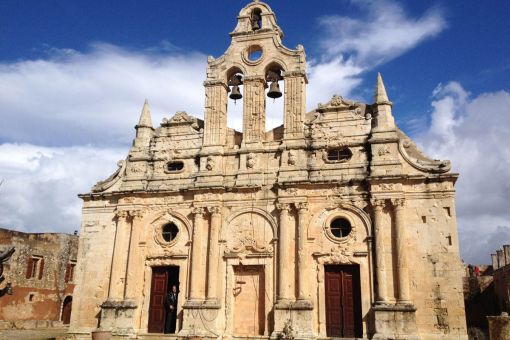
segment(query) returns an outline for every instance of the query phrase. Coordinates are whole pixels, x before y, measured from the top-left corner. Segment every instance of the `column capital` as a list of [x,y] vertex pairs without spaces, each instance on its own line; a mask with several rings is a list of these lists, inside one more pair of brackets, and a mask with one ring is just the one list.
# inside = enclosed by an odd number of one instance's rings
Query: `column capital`
[[228,85],[224,82],[219,80],[207,80],[202,84],[206,87],[208,87],[219,86],[225,88],[226,90],[228,89]]
[[406,207],[405,206],[405,204],[406,202],[404,198],[394,198],[392,200],[391,198],[392,205],[397,209]]
[[283,212],[284,211],[288,212],[290,209],[290,204],[288,203],[277,203],[276,205],[277,209]]
[[213,207],[208,207],[207,209],[211,215],[220,215],[221,213],[221,207],[217,206],[211,206]]
[[130,209],[129,214],[133,219],[138,221],[142,219],[143,217],[143,211],[141,210],[131,210]]
[[250,82],[258,83],[257,82],[264,84],[266,84],[265,77],[261,76],[246,76],[243,78],[243,82],[245,83]]
[[370,200],[371,204],[375,211],[376,210],[382,210],[385,206],[386,204],[384,199],[383,199],[374,198]]
[[296,202],[298,203],[294,203],[295,208],[297,209],[299,213],[303,213],[307,211],[309,207],[309,206],[308,202]]
[[119,219],[127,219],[129,215],[129,211],[127,210],[117,210],[115,213],[116,218]]
[[202,207],[194,207],[192,210],[192,214],[196,215],[195,216],[195,217],[204,216],[206,213],[206,208]]

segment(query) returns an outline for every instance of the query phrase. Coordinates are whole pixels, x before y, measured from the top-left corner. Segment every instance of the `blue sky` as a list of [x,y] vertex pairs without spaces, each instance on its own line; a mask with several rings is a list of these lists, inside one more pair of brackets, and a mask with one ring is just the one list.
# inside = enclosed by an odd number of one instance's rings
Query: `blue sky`
[[[206,55],[220,56],[228,47],[238,12],[248,1],[72,1],[2,0],[0,4],[0,115],[3,127],[0,131],[0,176],[4,181],[0,188],[0,225],[21,230],[50,230],[71,232],[78,228],[80,203],[75,193],[88,191],[94,182],[109,175],[118,159],[123,158],[131,142],[139,112],[145,98],[149,98],[155,123],[181,109],[202,117],[203,93]],[[510,140],[510,46],[509,1],[471,1],[324,0],[318,1],[269,1],[285,34],[284,44],[292,48],[299,44],[304,45],[309,63],[308,109],[336,94],[371,102],[376,72],[382,72],[399,126],[418,141],[428,155],[451,160],[459,173],[457,208],[463,257],[472,262],[489,262],[488,254],[503,243],[510,243],[510,215],[508,209],[510,150],[501,140]],[[279,124],[281,108],[278,103],[268,109],[272,126]],[[239,111],[233,111],[229,117],[230,125],[240,126]]]

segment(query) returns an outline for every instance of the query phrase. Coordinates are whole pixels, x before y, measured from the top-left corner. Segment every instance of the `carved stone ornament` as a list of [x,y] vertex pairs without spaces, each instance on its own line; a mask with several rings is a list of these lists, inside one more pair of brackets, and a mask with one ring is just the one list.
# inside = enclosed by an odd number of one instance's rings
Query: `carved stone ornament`
[[247,156],[246,163],[246,167],[250,169],[254,168],[255,164],[255,155],[253,153],[249,153]]
[[190,125],[193,128],[197,130],[199,129],[198,120],[194,117],[189,115],[184,111],[179,111],[170,119],[164,118],[161,125],[164,126]]
[[214,158],[212,156],[208,156],[207,159],[206,165],[206,169],[210,171],[214,169],[215,163]]
[[410,139],[401,132],[399,132],[400,140],[398,144],[398,148],[399,152],[406,161],[412,166],[416,169],[424,172],[435,173],[444,173],[450,171],[451,167],[451,162],[447,160],[433,160],[426,157]]
[[394,198],[396,199],[391,199],[391,201],[394,207],[397,208],[404,208],[406,203],[404,198]]
[[120,178],[122,178],[125,173],[126,167],[126,161],[122,160],[120,160],[117,164],[118,168],[112,175],[105,180],[104,181],[100,181],[95,184],[92,189],[92,192],[101,192],[106,190],[113,186]]
[[273,247],[271,243],[273,239],[273,232],[270,223],[263,217],[255,213],[249,212],[238,216],[230,222],[227,228],[227,239],[225,253],[233,255],[242,253],[249,254],[271,254],[273,251]]
[[361,109],[363,104],[346,99],[338,95],[334,95],[328,103],[324,104],[319,103],[318,106],[317,111],[321,112],[328,111],[334,109],[336,110],[340,109],[347,110],[351,110],[353,114],[357,115],[361,115],[363,110]]
[[[157,244],[164,248],[169,248],[175,246],[180,240],[186,228],[182,224],[182,222],[173,216],[169,214],[165,214],[163,218],[153,227],[154,239]],[[177,227],[178,231],[175,237],[170,241],[166,241],[163,237],[163,226],[172,223]]]
[[295,151],[292,151],[292,150],[288,152],[288,165],[292,166],[296,164],[297,157],[296,156]]
[[352,250],[352,245],[348,244],[343,244],[341,245],[337,245],[331,248],[330,252],[317,252],[313,254],[319,264],[350,264],[357,263],[355,260],[354,253]]

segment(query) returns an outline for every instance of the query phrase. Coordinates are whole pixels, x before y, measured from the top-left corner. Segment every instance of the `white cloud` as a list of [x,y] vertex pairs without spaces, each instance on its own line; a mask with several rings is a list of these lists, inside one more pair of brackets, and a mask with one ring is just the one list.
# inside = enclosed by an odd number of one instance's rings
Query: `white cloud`
[[503,91],[481,94],[473,98],[458,82],[451,82],[445,85],[440,85],[435,89],[430,129],[417,139],[429,155],[435,158],[452,160],[454,171],[461,173],[457,185],[457,207],[459,232],[462,241],[461,248],[464,258],[471,262],[490,262],[489,254],[504,243],[510,243],[510,212],[508,205],[510,185],[510,149],[507,144],[510,139],[510,93]]
[[116,169],[117,161],[124,158],[127,153],[127,149],[107,148],[96,148],[89,146],[62,147],[58,148],[41,147],[27,144],[1,144],[0,149],[0,179],[2,183],[0,187],[0,226],[25,231],[37,232],[50,231],[60,231],[71,232],[79,229],[80,214],[82,202],[76,194],[89,192],[92,185],[99,180],[105,178]]
[[0,101],[2,105],[2,122],[3,128],[0,134],[0,140],[59,146],[91,143],[104,145],[125,144],[131,140],[144,99],[148,98],[152,108],[155,123],[179,110],[186,110],[193,115],[202,115],[203,105],[203,88],[202,84],[205,74],[206,56],[197,53],[161,54],[149,51],[136,52],[105,44],[94,44],[86,54],[71,50],[49,49],[49,59],[30,60],[0,64]]
[[[123,158],[134,135],[134,130],[144,99],[149,98],[154,125],[158,125],[162,118],[171,116],[177,111],[183,110],[198,117],[203,117],[204,91],[202,84],[206,74],[206,55],[195,52],[186,52],[166,41],[159,46],[136,51],[104,43],[93,43],[87,51],[81,52],[70,49],[58,49],[47,46],[46,56],[39,59],[0,63],[0,93],[2,128],[0,134],[0,178],[5,180],[0,189],[0,225],[17,229],[34,231],[53,230],[72,232],[79,224],[79,210],[82,202],[75,195],[80,192],[87,192],[95,181],[106,178],[115,167],[117,160]],[[326,44],[322,54],[309,58],[308,108],[314,108],[318,102],[326,102],[334,93],[348,97],[361,82],[363,72],[400,55],[428,37],[436,35],[445,26],[440,13],[431,11],[418,18],[411,17],[397,4],[388,0],[382,5],[378,2],[357,2],[364,14],[355,19],[332,16],[321,19],[325,33],[320,39]],[[272,101],[267,99],[267,128],[282,124],[283,100]],[[242,101],[235,105],[229,100],[229,126],[242,130]],[[378,53],[369,54],[367,48]]]
[[361,76],[363,72],[371,70],[383,63],[387,62],[400,56],[424,41],[437,35],[446,28],[446,23],[443,13],[437,9],[431,9],[418,18],[411,17],[400,4],[389,0],[370,1],[366,0],[351,1],[362,10],[362,14],[356,18],[337,15],[331,15],[320,18],[319,23],[324,30],[324,34],[319,41],[324,53],[319,58],[310,60],[310,78],[308,108],[313,108],[319,102],[324,102],[330,99],[333,94],[339,94],[346,97],[352,95],[352,91],[362,82]]

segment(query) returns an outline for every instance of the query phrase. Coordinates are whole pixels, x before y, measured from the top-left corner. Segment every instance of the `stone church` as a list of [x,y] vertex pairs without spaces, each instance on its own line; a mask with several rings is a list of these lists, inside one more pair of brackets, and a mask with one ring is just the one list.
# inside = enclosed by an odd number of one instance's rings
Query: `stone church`
[[[70,331],[77,339],[89,339],[100,332],[111,332],[111,338],[158,339],[172,322],[176,333],[168,337],[313,339],[326,337],[388,339],[467,339],[455,207],[455,185],[458,175],[450,171],[450,162],[430,159],[419,151],[415,143],[397,127],[382,79],[378,74],[373,103],[367,104],[336,96],[306,113],[307,62],[304,47],[288,48],[283,45],[283,33],[269,5],[255,0],[240,11],[228,50],[219,58],[209,57],[205,79],[204,121],[181,111],[154,128],[147,101],[143,108],[132,147],[124,161],[120,161],[116,172],[81,196],[84,202],[78,255],[77,280]],[[283,125],[266,132],[266,99],[283,101]],[[243,109],[243,132],[227,127],[227,112],[235,100]],[[176,309],[169,310],[168,293],[176,286]]]

